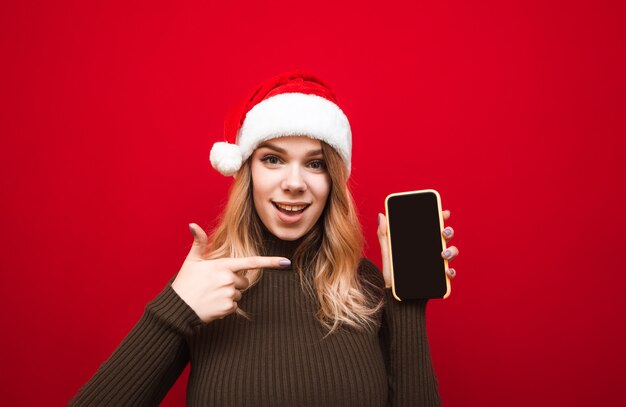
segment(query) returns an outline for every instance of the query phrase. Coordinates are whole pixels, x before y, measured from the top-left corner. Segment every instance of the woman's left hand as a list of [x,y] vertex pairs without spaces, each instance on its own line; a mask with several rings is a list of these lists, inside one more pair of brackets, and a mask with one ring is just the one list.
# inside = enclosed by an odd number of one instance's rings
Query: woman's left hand
[[[379,213],[378,218],[378,228],[377,232],[381,249],[381,253],[383,269],[382,271],[385,282],[385,287],[391,287],[391,267],[388,244],[387,227],[387,223],[385,215]],[[441,254],[442,258],[452,261],[459,253],[458,249],[454,246],[448,246]],[[454,236],[454,231],[452,227],[445,227],[442,234],[446,241],[449,242]],[[452,279],[456,276],[456,271],[452,268],[448,268],[447,273],[449,278]],[[446,221],[450,218],[450,211],[448,210],[442,211],[443,220]]]

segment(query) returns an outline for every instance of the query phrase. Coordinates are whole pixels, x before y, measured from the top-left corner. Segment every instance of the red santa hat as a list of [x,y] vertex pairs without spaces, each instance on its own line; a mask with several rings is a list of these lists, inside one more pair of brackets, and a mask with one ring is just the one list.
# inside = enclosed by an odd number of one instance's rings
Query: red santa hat
[[213,145],[210,154],[210,161],[215,169],[226,176],[233,175],[239,170],[243,162],[249,158],[260,143],[275,138],[285,136],[300,135],[324,141],[336,150],[343,159],[349,175],[350,169],[352,144],[350,124],[346,116],[337,104],[335,96],[331,89],[315,76],[301,71],[295,71],[279,75],[260,84],[245,101],[230,112],[225,121],[225,142],[218,142]]

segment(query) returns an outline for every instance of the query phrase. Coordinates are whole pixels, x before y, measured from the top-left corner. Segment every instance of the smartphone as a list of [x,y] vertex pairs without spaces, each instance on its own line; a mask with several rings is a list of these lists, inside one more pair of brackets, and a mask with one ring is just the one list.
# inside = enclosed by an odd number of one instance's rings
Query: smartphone
[[400,301],[414,299],[447,298],[450,294],[450,282],[447,275],[448,261],[441,256],[442,251],[446,249],[446,241],[442,234],[443,228],[443,220],[440,195],[436,190],[429,189],[391,194],[385,200],[387,220],[389,250],[391,261],[392,291],[395,298]]

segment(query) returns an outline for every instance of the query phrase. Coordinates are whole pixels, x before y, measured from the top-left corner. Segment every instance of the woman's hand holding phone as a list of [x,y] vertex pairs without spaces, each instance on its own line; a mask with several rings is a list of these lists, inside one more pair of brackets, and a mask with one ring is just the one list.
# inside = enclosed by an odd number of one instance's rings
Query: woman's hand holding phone
[[200,226],[192,223],[188,226],[194,237],[193,245],[181,268],[172,284],[173,289],[196,313],[203,322],[208,323],[226,316],[236,311],[238,307],[237,302],[242,298],[242,291],[250,285],[247,278],[239,275],[237,271],[266,268],[277,268],[289,266],[291,261],[282,257],[265,257],[261,256],[242,258],[223,258],[207,260],[210,253],[207,235]]
[[[378,216],[378,226],[377,233],[381,250],[382,266],[383,277],[384,277],[386,287],[390,288],[392,284],[391,271],[391,259],[389,253],[389,248],[387,230],[387,221],[385,216],[381,212]],[[441,254],[442,258],[452,261],[459,253],[458,249],[454,246],[449,246]],[[454,229],[451,227],[445,227],[442,234],[446,241],[449,242],[454,236]],[[452,279],[456,276],[456,270],[450,267],[447,271],[449,278]],[[445,222],[449,219],[451,214],[449,210],[443,210],[442,215]],[[449,254],[445,252],[449,250]]]
[[[458,249],[454,246],[450,246],[441,253],[442,257],[448,260],[448,261],[452,261],[459,253]],[[443,229],[442,235],[448,243],[454,236],[454,229],[448,226]],[[442,215],[445,223],[450,217],[450,210],[443,210]],[[449,277],[452,279],[456,276],[456,270],[450,267],[447,271]],[[449,250],[449,254],[445,252]]]

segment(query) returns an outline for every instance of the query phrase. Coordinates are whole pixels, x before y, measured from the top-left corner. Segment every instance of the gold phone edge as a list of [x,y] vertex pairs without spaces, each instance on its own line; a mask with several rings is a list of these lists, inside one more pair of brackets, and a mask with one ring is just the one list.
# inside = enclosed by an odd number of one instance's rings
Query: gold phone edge
[[[446,241],[442,233],[444,224],[442,211],[441,198],[439,192],[433,189],[423,189],[389,194],[385,199],[385,209],[387,220],[387,242],[389,254],[390,266],[391,282],[392,294],[397,301],[403,301],[397,294],[395,290],[395,286],[393,266],[393,257],[390,240],[390,232],[389,227],[390,223],[389,219],[388,202],[389,198],[396,196],[413,194],[418,193],[434,193],[437,199],[437,203],[439,216],[440,234],[442,242],[443,251],[447,249]],[[445,299],[449,297],[451,293],[451,288],[450,279],[448,273],[449,268],[447,259],[444,259],[444,270],[446,281],[446,293],[440,298]]]

